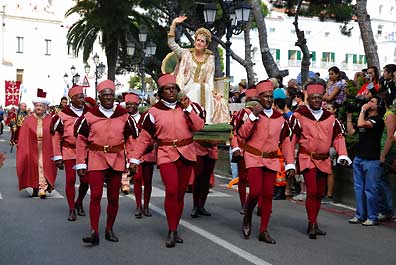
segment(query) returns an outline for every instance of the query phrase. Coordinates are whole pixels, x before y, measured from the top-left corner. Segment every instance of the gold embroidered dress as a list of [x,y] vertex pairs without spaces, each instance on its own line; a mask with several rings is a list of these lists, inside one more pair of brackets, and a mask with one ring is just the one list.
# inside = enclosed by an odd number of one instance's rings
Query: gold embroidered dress
[[194,48],[190,49],[181,48],[175,41],[174,36],[168,35],[168,45],[173,52],[177,55],[180,61],[176,78],[176,82],[180,87],[182,92],[183,92],[194,102],[198,103],[206,109],[206,123],[211,125],[214,109],[213,91],[214,89],[214,69],[215,71],[214,57],[211,51],[206,49],[204,55],[203,61],[198,61],[194,55]]

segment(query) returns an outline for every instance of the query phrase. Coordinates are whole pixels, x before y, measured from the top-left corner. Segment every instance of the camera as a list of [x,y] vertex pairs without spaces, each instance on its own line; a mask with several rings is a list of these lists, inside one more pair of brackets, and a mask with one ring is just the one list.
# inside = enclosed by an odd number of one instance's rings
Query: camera
[[362,106],[368,102],[369,100],[364,97],[358,96],[354,97],[348,96],[348,101],[346,105],[346,109],[348,113],[357,112],[359,112],[360,111]]

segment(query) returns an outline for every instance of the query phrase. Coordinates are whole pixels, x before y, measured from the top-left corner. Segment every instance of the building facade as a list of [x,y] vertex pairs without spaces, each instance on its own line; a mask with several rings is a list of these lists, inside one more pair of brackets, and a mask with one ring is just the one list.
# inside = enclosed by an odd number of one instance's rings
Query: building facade
[[[327,78],[329,67],[336,66],[347,73],[348,78],[353,78],[355,72],[367,67],[367,63],[359,28],[357,22],[351,21],[348,26],[353,27],[351,36],[349,37],[341,34],[340,28],[343,24],[330,21],[321,22],[318,18],[299,17],[299,26],[300,30],[304,30],[309,50],[312,55],[311,60],[310,71],[319,72],[323,78]],[[295,33],[294,23],[294,17],[289,17],[285,14],[276,10],[275,8],[271,8],[271,4],[268,3],[270,13],[265,19],[268,37],[268,42],[271,53],[279,68],[280,69],[289,69],[289,76],[285,77],[285,81],[292,78],[296,78],[300,72],[301,66],[302,54],[299,48],[295,44],[297,37]],[[378,53],[380,61],[381,67],[390,63],[396,63],[396,0],[379,0],[381,1],[368,0],[367,10],[371,17],[372,28],[378,48]],[[252,30],[251,34],[252,54],[256,76],[256,81],[268,78],[261,60],[261,56],[257,30]],[[242,79],[246,79],[246,70],[237,62],[231,59],[231,79],[234,86]],[[231,49],[243,58],[244,50],[244,42],[243,33],[237,36],[233,36]]]

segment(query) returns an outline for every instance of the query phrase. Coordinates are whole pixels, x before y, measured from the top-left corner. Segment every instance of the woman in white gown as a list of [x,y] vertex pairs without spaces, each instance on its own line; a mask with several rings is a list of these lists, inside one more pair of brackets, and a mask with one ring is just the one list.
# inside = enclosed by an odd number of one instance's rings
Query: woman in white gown
[[181,16],[173,19],[168,36],[168,45],[172,51],[176,54],[180,61],[177,72],[176,82],[184,93],[193,101],[198,103],[206,109],[206,123],[209,124],[213,123],[212,121],[214,109],[214,74],[215,66],[213,53],[209,50],[207,48],[211,40],[211,35],[210,31],[204,28],[199,28],[195,33],[194,48],[189,49],[181,48],[175,41],[175,26],[188,18],[185,16]]

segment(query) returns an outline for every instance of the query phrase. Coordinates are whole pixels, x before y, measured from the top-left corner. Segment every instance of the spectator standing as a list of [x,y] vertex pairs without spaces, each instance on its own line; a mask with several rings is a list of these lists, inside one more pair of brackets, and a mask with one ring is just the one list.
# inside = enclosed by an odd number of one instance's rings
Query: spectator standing
[[345,88],[345,86],[341,78],[341,73],[338,67],[334,66],[328,70],[329,74],[329,80],[325,94],[323,96],[323,100],[330,103],[334,103],[337,108],[342,106],[346,99]]
[[377,97],[373,97],[370,101],[362,106],[359,114],[357,127],[359,132],[359,140],[357,144],[356,153],[353,165],[354,182],[354,186],[356,198],[356,212],[354,217],[348,221],[353,224],[361,223],[366,226],[370,226],[378,224],[378,180],[380,176],[380,164],[381,142],[381,138],[384,128],[383,115],[385,111],[383,100]]
[[396,156],[394,148],[393,143],[394,134],[396,130],[396,118],[394,110],[394,106],[390,105],[389,102],[386,102],[386,111],[384,116],[385,128],[381,140],[381,154],[380,158],[381,166],[381,172],[378,184],[378,220],[383,221],[391,218],[394,214],[390,177],[391,172],[395,173],[396,163]]
[[394,64],[387,64],[383,69],[383,75],[381,79],[380,80],[380,92],[382,93],[386,93],[386,97],[388,102],[392,102],[395,98],[396,94],[396,86],[394,78],[394,74],[396,71],[396,65]]

